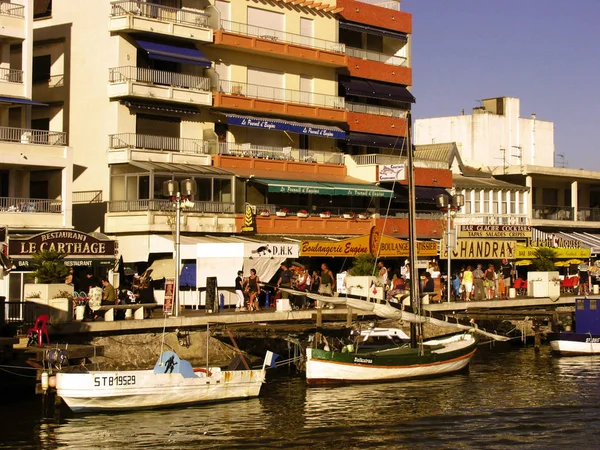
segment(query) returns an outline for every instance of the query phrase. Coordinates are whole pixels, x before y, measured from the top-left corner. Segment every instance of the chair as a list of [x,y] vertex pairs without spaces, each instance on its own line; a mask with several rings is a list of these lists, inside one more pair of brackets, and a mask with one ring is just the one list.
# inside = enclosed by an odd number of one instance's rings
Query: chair
[[524,296],[528,295],[527,294],[528,288],[528,280],[524,280],[521,291],[522,291]]
[[520,278],[516,278],[514,282],[513,287],[519,295],[524,295],[522,291],[523,289],[524,280],[523,279],[519,277]]
[[47,326],[49,319],[49,315],[44,314],[37,317],[34,326],[28,330],[28,338],[29,336],[28,346],[34,343],[37,337],[37,345],[41,348],[43,341],[43,336],[45,335],[48,345],[50,344],[49,335],[48,336]]

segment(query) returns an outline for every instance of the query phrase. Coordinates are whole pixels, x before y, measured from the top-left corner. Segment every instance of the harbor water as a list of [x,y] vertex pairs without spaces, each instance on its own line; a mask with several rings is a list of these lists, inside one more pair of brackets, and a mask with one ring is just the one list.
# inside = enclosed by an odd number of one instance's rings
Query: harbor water
[[196,449],[274,448],[325,449],[384,449],[446,448],[450,449],[511,448],[564,448],[593,449],[600,443],[600,357],[561,358],[552,356],[546,346],[538,354],[531,348],[491,349],[483,345],[473,359],[469,373],[444,378],[393,383],[307,388],[304,379],[280,369],[270,374],[259,398],[245,401],[164,410],[79,416],[61,408],[45,415],[40,398],[4,401],[0,407],[2,430],[0,449]]

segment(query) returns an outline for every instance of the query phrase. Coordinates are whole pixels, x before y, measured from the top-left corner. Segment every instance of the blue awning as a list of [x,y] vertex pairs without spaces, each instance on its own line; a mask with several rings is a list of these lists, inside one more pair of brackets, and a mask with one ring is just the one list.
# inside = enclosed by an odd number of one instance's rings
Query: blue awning
[[407,39],[407,34],[395,31],[379,28],[369,26],[350,22],[339,21],[339,28],[357,32],[364,33],[372,34],[380,36],[403,40],[406,41]]
[[339,139],[345,139],[346,135],[345,131],[338,127],[332,126],[298,122],[282,120],[282,119],[247,116],[232,114],[225,114],[227,119],[227,123],[231,125],[242,126],[272,130],[292,132],[293,133],[330,138]]
[[268,186],[268,192],[277,193],[305,194],[339,196],[381,197],[389,198],[394,196],[394,192],[375,185],[366,184],[339,183],[324,181],[320,182],[312,181],[288,180],[253,178],[252,182],[263,184]]
[[8,103],[25,105],[38,106],[48,106],[47,104],[33,101],[28,99],[21,98],[5,97],[0,97],[0,103]]
[[212,66],[211,61],[206,58],[193,44],[186,44],[182,43],[177,45],[173,45],[142,40],[136,40],[137,44],[148,53],[149,58],[154,59],[179,63],[199,65],[207,68]]
[[415,98],[408,90],[406,86],[397,84],[391,84],[355,78],[340,77],[339,82],[343,89],[346,96],[354,96],[402,102],[415,103]]

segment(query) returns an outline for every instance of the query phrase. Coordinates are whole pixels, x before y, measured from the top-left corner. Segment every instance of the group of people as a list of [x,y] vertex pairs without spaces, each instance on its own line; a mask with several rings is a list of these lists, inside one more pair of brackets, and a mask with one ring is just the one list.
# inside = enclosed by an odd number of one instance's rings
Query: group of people
[[503,259],[501,264],[496,271],[494,264],[489,264],[485,271],[482,264],[478,264],[473,271],[473,266],[468,265],[455,274],[452,281],[453,294],[456,301],[487,300],[491,300],[495,298],[504,299],[508,298],[509,290],[514,280],[515,271],[513,265],[507,259]]
[[[288,289],[304,292],[316,293],[327,296],[332,296],[335,291],[335,276],[326,264],[322,264],[320,271],[315,270],[311,273],[309,269],[301,265],[290,265],[283,263],[280,267],[279,277],[276,286],[275,300],[279,298],[291,299],[292,302],[300,302],[292,305],[299,309],[307,309],[314,306],[305,295],[291,296]],[[264,286],[253,267],[248,277],[244,277],[243,271],[238,271],[235,281],[235,290],[237,298],[236,311],[260,311],[259,297],[262,291],[261,285]]]

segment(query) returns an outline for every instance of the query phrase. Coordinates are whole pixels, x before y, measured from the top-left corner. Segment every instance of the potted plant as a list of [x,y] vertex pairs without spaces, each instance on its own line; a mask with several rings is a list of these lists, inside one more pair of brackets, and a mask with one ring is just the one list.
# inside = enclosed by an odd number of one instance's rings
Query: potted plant
[[52,322],[66,322],[72,320],[73,302],[73,286],[65,283],[65,280],[69,274],[69,269],[64,262],[65,254],[53,251],[41,251],[33,255],[31,265],[34,270],[33,274],[36,280],[36,284],[24,284],[24,296],[26,300],[40,305],[36,315],[48,313]]
[[356,218],[356,214],[353,212],[346,212],[348,213],[343,213],[343,217],[346,219],[354,219]]
[[302,209],[297,212],[297,217],[301,218],[305,218],[309,216],[309,214],[307,210],[306,209]]
[[331,213],[330,211],[327,211],[319,213],[319,216],[322,218],[329,218],[331,217]]
[[269,217],[270,215],[270,211],[267,209],[260,209],[259,211],[259,215],[263,217]]
[[286,217],[289,211],[287,208],[280,208],[280,209],[276,211],[276,215],[279,217]]

